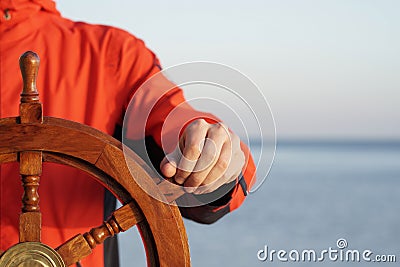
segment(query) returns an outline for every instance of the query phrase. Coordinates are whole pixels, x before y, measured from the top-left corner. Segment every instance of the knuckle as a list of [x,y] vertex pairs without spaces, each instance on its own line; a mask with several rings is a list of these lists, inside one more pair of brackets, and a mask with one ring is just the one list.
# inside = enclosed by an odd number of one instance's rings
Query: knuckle
[[217,123],[216,125],[215,123],[215,129],[219,131],[220,132],[224,132],[225,134],[227,130],[225,126],[221,123]]
[[217,137],[221,137],[226,140],[228,138],[228,134],[226,129],[220,124],[216,124],[209,130],[211,134]]
[[196,119],[198,120],[193,121],[190,126],[194,127],[192,128],[197,128],[204,127],[205,124],[206,126],[207,122],[203,119]]
[[216,125],[220,128],[225,129],[226,131],[227,127],[223,122],[219,122],[214,125]]

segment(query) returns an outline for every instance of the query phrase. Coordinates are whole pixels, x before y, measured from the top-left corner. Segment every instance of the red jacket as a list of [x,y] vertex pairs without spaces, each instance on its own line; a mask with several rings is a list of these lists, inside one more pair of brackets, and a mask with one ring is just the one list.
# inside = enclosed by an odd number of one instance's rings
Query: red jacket
[[[37,52],[42,59],[37,83],[45,116],[58,117],[86,124],[111,135],[115,132],[116,126],[122,124],[124,112],[131,97],[144,81],[160,70],[157,58],[144,44],[141,40],[124,31],[112,27],[75,22],[61,17],[53,1],[47,0],[0,0],[0,117],[18,116],[19,97],[22,87],[22,80],[19,73],[18,58],[24,51],[31,50]],[[43,215],[42,242],[55,248],[77,233],[83,233],[102,222],[104,215],[104,189],[84,173],[66,166],[56,166],[45,163],[39,189],[41,210]],[[0,166],[0,215],[1,231],[0,250],[4,250],[18,242],[18,217],[20,212],[22,189],[16,164]],[[243,171],[244,179],[221,201],[199,207],[182,209],[182,214],[191,219],[205,223],[211,223],[239,206],[245,198],[244,184],[250,186],[256,169],[250,157],[249,161]],[[160,146],[162,124],[169,111],[185,101],[182,92],[178,87],[165,96],[148,120],[146,134],[156,146]],[[90,256],[82,261],[83,266],[103,266],[103,249],[97,248]],[[147,97],[159,97],[157,88],[152,88],[138,103],[144,103]],[[206,115],[188,107],[191,113],[197,116]],[[184,122],[178,118],[175,122],[178,129]],[[145,138],[139,134],[133,133],[132,137]],[[246,146],[241,147],[247,151]]]

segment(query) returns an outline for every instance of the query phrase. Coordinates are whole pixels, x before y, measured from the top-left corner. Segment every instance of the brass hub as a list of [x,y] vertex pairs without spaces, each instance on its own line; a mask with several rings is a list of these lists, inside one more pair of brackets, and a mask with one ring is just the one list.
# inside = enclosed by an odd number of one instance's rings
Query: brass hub
[[0,267],[66,267],[60,255],[56,251],[44,244],[37,242],[26,242],[24,243],[20,243],[12,247],[5,252],[3,254],[0,259]]

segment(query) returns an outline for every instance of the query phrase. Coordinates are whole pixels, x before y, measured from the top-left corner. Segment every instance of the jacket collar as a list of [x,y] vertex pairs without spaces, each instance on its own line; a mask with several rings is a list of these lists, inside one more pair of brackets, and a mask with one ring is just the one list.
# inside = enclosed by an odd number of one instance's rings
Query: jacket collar
[[37,19],[40,12],[60,16],[59,12],[56,8],[55,2],[50,0],[0,0],[0,44],[7,42],[10,42],[18,40],[31,33],[43,23],[43,20]]
[[58,10],[56,8],[55,2],[51,0],[0,0],[0,24],[13,24],[18,22],[28,17],[32,14],[42,10],[50,13],[59,14]]
[[3,9],[16,10],[20,10],[28,7],[37,6],[41,9],[51,12],[57,13],[55,2],[51,0],[0,0],[0,9],[5,10]]

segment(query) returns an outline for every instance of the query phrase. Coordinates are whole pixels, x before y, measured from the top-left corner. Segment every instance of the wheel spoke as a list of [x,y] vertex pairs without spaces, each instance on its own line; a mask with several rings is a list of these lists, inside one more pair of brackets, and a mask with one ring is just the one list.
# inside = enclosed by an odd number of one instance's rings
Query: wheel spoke
[[[39,205],[39,199],[38,190],[41,172],[42,172],[42,152],[26,151],[19,153],[20,172],[24,189],[24,193],[22,199],[22,213],[19,222],[19,238],[20,242],[40,241],[41,237],[41,215]],[[30,123],[36,123],[41,124],[43,121],[42,106],[39,100],[39,95],[36,86],[36,81],[40,60],[35,53],[28,51],[21,56],[20,61],[20,67],[23,79],[23,90],[21,96],[19,121],[21,124]]]
[[22,152],[19,154],[20,162],[20,172],[24,189],[22,200],[22,214],[20,214],[19,227],[19,242],[25,242],[36,241],[40,242],[41,236],[41,215],[39,205],[39,198],[38,191],[40,176],[42,169],[42,156],[41,152],[32,152]]
[[75,263],[89,255],[97,245],[103,243],[105,239],[119,233],[127,230],[143,220],[144,218],[140,211],[136,208],[135,204],[132,202],[123,206],[112,213],[108,220],[104,222],[101,226],[92,229],[84,234],[78,234],[57,248],[55,249],[61,256],[66,266],[68,266]]

